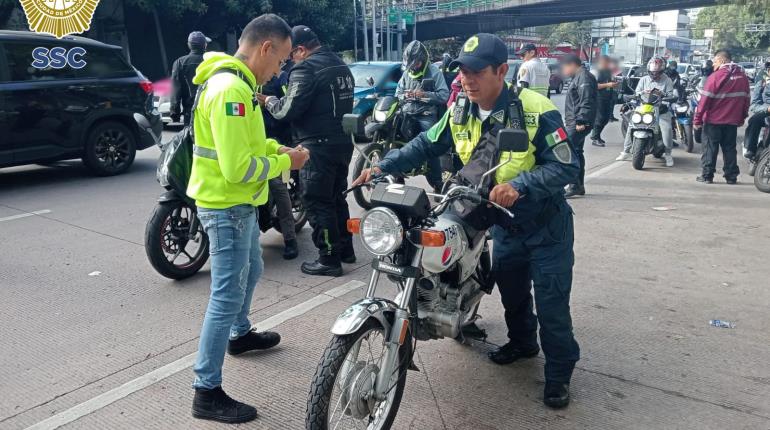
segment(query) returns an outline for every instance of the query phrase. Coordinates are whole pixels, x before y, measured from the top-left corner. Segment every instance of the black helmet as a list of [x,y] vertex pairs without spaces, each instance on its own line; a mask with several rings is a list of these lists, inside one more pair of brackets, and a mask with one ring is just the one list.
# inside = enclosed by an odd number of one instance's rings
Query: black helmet
[[417,78],[423,75],[428,63],[429,57],[427,48],[419,41],[416,40],[409,43],[404,50],[402,66],[404,70],[409,73],[412,78]]
[[705,60],[702,64],[701,71],[702,76],[706,76],[710,75],[713,71],[713,64],[712,60],[708,59],[709,60]]
[[674,70],[677,69],[678,65],[677,61],[675,60],[669,60],[668,65],[669,68]]

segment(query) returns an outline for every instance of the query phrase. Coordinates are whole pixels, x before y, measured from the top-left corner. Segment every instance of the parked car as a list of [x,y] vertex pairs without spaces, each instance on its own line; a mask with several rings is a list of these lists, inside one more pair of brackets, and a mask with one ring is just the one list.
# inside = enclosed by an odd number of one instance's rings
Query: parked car
[[689,79],[695,76],[700,76],[700,67],[694,64],[686,63],[678,63],[677,68],[678,73],[681,77],[685,78],[685,77]]
[[402,75],[401,62],[381,61],[376,62],[358,62],[350,64],[349,67],[353,75],[355,84],[353,113],[362,115],[366,118],[370,118],[375,104],[379,96],[394,95],[399,81]]
[[80,157],[86,166],[97,175],[112,175],[122,173],[130,167],[134,160],[136,152],[154,145],[154,139],[145,131],[140,131],[133,118],[133,113],[140,113],[149,119],[154,130],[159,133],[162,125],[152,99],[152,83],[139,72],[126,60],[121,48],[85,38],[68,36],[61,39],[35,33],[0,30],[0,129],[3,135],[0,141],[0,167],[49,162]]

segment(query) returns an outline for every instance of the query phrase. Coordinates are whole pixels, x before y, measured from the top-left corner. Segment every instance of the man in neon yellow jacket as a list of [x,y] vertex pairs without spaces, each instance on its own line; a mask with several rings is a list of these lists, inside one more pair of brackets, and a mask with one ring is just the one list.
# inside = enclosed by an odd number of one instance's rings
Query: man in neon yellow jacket
[[303,148],[292,149],[281,146],[275,141],[267,138],[259,105],[253,102],[256,87],[266,82],[280,71],[280,67],[291,51],[290,28],[280,17],[270,14],[254,19],[243,29],[237,53],[233,57],[222,53],[206,53],[192,82],[202,87],[193,118],[195,140],[192,171],[187,193],[196,200],[199,218],[208,236],[211,259],[211,293],[202,328],[198,352],[193,369],[196,375],[194,383],[195,393],[192,410],[193,417],[231,423],[250,421],[258,416],[255,408],[232,399],[221,389],[222,377],[221,372],[225,351],[233,355],[256,349],[270,348],[281,342],[278,333],[253,331],[248,317],[253,291],[263,269],[255,208],[266,202],[268,195],[268,180],[277,177],[285,170],[301,168],[310,156]]

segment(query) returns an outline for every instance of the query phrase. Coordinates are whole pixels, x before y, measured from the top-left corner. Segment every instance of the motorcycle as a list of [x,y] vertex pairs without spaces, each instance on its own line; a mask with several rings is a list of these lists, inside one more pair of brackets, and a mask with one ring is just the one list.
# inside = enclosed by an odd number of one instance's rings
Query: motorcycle
[[691,93],[696,89],[687,87],[687,81],[683,79],[684,85],[683,84],[684,94],[680,95],[679,99],[671,104],[671,109],[675,116],[673,123],[674,135],[676,139],[684,148],[688,153],[692,153],[694,148],[694,142],[692,121],[697,103]]
[[651,154],[657,158],[661,158],[666,150],[663,143],[660,130],[659,119],[663,102],[672,101],[664,99],[660,92],[656,89],[639,95],[625,97],[628,103],[625,109],[625,118],[627,127],[631,127],[632,139],[632,164],[635,170],[642,170],[646,156]]
[[755,186],[758,190],[766,193],[770,193],[770,118],[765,119],[765,127],[758,143],[755,161],[750,161],[749,174],[754,177],[754,182]]
[[[145,228],[144,244],[147,256],[154,269],[164,277],[177,280],[188,278],[198,272],[209,258],[209,240],[197,215],[197,208],[193,199],[186,195],[186,180],[178,180],[180,176],[189,177],[189,171],[185,174],[169,166],[161,155],[156,173],[156,179],[166,191],[159,197]],[[299,197],[299,183],[293,175],[287,184],[292,202],[295,230],[299,232],[308,219]],[[280,232],[280,223],[274,202],[270,196],[267,204],[259,207],[260,230],[266,232],[271,226]],[[161,150],[165,150],[165,146],[149,126],[149,121],[141,114],[134,114],[134,119],[140,127],[151,135]]]
[[[409,102],[416,101],[428,102],[426,98],[420,99],[390,96],[385,96],[378,99],[373,110],[371,122],[366,124],[363,134],[372,141],[361,149],[353,145],[359,151],[359,155],[354,166],[353,177],[358,177],[362,171],[376,165],[391,149],[398,149],[402,147],[419,134],[419,125],[416,118],[423,112],[409,112],[406,108]],[[371,209],[372,187],[361,187],[353,190],[353,195],[358,205],[364,209]],[[424,79],[420,87],[425,91],[432,91],[433,85],[433,79]],[[427,168],[424,164],[422,167],[411,172],[406,176],[415,176],[427,173]]]
[[[450,338],[463,340],[466,332],[485,337],[475,324],[481,299],[491,292],[493,285],[486,224],[480,225],[464,215],[469,207],[493,207],[502,218],[509,219],[514,216],[507,209],[487,200],[476,186],[454,186],[442,195],[427,193],[424,189],[397,183],[389,177],[372,180],[371,208],[359,219],[348,219],[348,230],[359,236],[363,245],[374,257],[366,297],[353,304],[339,315],[331,329],[333,336],[320,361],[311,385],[307,408],[306,429],[313,430],[366,428],[372,430],[390,429],[396,417],[405,388],[407,370],[418,370],[413,361],[417,341]],[[526,131],[505,129],[498,134],[498,147],[503,151],[523,152],[529,147]],[[398,285],[399,293],[392,299],[375,296],[382,274]],[[485,173],[482,180],[513,159],[509,152],[509,158]],[[442,199],[431,208],[429,196]],[[346,132],[355,131],[355,126],[346,126]]]

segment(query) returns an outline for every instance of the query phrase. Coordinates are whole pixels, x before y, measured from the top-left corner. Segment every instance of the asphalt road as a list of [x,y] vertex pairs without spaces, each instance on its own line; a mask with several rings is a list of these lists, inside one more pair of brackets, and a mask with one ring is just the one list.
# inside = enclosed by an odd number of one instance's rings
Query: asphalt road
[[[582,355],[572,383],[573,403],[567,410],[555,412],[542,406],[542,356],[500,368],[484,358],[492,344],[506,341],[498,293],[484,300],[481,309],[490,344],[461,345],[449,339],[418,344],[417,361],[420,372],[411,372],[395,429],[725,429],[770,429],[770,271],[768,263],[770,196],[758,192],[744,174],[738,186],[697,184],[699,155],[675,151],[676,166],[669,170],[651,159],[643,172],[633,171],[629,163],[613,162],[621,146],[617,122],[606,131],[607,148],[588,147],[588,196],[571,201],[576,215],[576,262],[572,300],[573,320]],[[152,271],[142,245],[145,224],[161,191],[155,180],[156,148],[139,153],[129,173],[112,178],[94,178],[76,161],[0,170],[0,382],[0,429],[41,428],[136,429],[225,428],[193,420],[190,415],[192,373],[189,367],[208,297],[209,267],[184,282],[169,281]],[[298,264],[314,255],[307,226],[300,234],[301,256],[291,263],[281,259],[282,240],[274,230],[262,235],[266,271],[253,300],[252,321],[280,332],[285,340],[277,350],[225,360],[225,388],[235,397],[258,406],[261,418],[241,427],[259,429],[302,429],[309,382],[328,339],[332,320],[348,304],[363,296],[361,285],[369,275],[365,251],[358,249],[359,263],[346,266],[346,276],[336,279],[301,275]],[[734,321],[735,329],[713,328],[707,323],[714,318]]]

